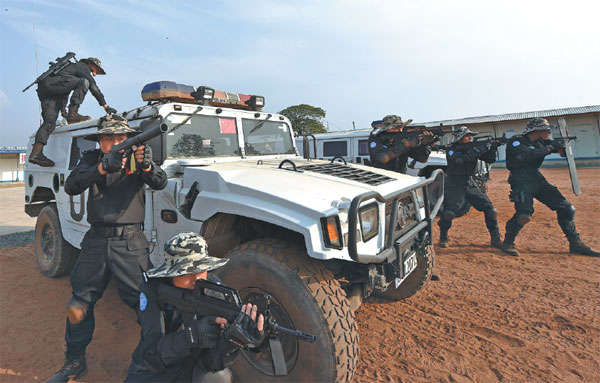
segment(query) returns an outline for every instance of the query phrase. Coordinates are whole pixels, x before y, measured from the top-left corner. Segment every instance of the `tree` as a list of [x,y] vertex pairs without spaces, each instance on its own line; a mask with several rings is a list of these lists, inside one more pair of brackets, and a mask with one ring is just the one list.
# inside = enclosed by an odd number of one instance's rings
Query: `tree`
[[290,121],[295,132],[299,136],[310,134],[323,133],[328,132],[321,120],[326,117],[326,112],[321,108],[305,104],[301,104],[288,107],[280,111],[279,113],[287,117]]

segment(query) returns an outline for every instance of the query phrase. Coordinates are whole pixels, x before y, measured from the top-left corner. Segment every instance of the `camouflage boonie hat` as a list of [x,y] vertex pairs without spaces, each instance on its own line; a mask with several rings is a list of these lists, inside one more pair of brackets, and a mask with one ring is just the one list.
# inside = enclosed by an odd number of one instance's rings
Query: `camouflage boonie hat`
[[376,129],[374,133],[375,135],[388,130],[397,128],[401,129],[408,125],[412,122],[412,118],[405,122],[404,122],[400,116],[394,115],[387,115],[382,119],[381,124],[372,124],[372,128]]
[[478,132],[471,131],[465,126],[459,126],[461,127],[453,128],[453,129],[452,133],[454,137],[454,139],[452,143],[458,143],[462,138],[468,134],[476,135]]
[[106,74],[105,70],[102,67],[101,62],[98,58],[90,57],[89,58],[81,59],[80,61],[92,63],[92,64],[96,65],[99,70],[97,73],[97,74],[104,75]]
[[221,267],[226,264],[229,260],[209,256],[206,242],[201,235],[191,232],[177,234],[166,242],[164,249],[164,254],[165,260],[163,264],[147,271],[146,275],[153,278],[172,277],[190,274],[195,274],[206,271],[211,271]]
[[528,120],[527,124],[527,128],[524,132],[524,134],[526,134],[539,130],[551,130],[551,127],[546,119],[542,118],[533,118]]
[[100,118],[97,132],[92,134],[86,135],[84,138],[91,141],[98,141],[100,135],[106,135],[127,134],[131,137],[140,133],[140,131],[129,127],[128,122],[125,118],[117,115],[109,115],[104,117]]

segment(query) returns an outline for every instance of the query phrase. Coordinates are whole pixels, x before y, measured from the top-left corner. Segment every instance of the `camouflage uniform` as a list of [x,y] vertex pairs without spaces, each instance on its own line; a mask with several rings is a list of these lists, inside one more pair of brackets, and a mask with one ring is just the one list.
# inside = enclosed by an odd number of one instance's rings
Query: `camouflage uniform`
[[[70,277],[72,296],[67,306],[68,317],[66,324],[67,361],[63,367],[50,381],[63,382],[75,371],[81,376],[85,371],[85,349],[91,341],[95,326],[94,306],[102,296],[112,276],[122,300],[133,309],[137,311],[140,287],[142,283],[142,272],[150,267],[148,248],[149,244],[142,230],[144,218],[144,184],[155,190],[162,190],[167,185],[167,176],[161,168],[153,165],[152,170],[145,172],[140,170],[132,174],[122,171],[101,175],[97,168],[104,155],[100,149],[84,152],[79,163],[68,176],[65,185],[65,192],[70,195],[78,195],[88,190],[87,209],[87,219],[91,226],[81,242],[81,251]],[[116,116],[108,116],[99,127],[98,133],[85,137],[92,140],[97,140],[99,134],[137,134],[137,131],[128,127],[127,121]]]
[[370,165],[379,168],[406,174],[408,158],[411,157],[420,162],[427,162],[431,151],[427,145],[421,145],[411,148],[407,148],[404,144],[401,131],[397,133],[397,138],[391,139],[383,138],[381,133],[391,129],[398,128],[402,129],[412,121],[403,122],[400,116],[390,115],[383,118],[383,127],[374,129],[371,133],[368,141],[370,160]]
[[[161,283],[169,283],[162,278],[172,277],[215,270],[227,263],[228,259],[215,258],[208,255],[206,241],[196,233],[181,233],[171,238],[165,245],[165,263],[146,272],[147,280],[143,283],[139,299],[140,321],[142,329],[141,339],[133,354],[125,382],[171,382],[175,381],[186,382],[230,382],[230,373],[227,368],[239,354],[238,348],[223,337],[220,328],[215,329],[219,332],[218,339],[211,347],[203,347],[189,342],[186,337],[194,334],[189,330],[192,325],[184,320],[181,313],[172,307],[162,304],[158,299],[158,288]],[[218,279],[211,275],[209,281],[220,283]],[[192,322],[202,319],[194,318]],[[210,327],[206,331],[213,331]]]
[[551,185],[540,172],[539,168],[548,154],[558,153],[563,149],[560,145],[552,141],[545,141],[541,139],[532,141],[527,134],[540,130],[552,130],[546,120],[542,118],[534,118],[527,121],[527,128],[522,135],[514,137],[507,143],[506,156],[506,163],[510,173],[508,181],[511,186],[511,199],[515,205],[515,214],[506,224],[506,232],[503,246],[504,252],[517,257],[518,253],[514,246],[514,240],[523,226],[530,221],[534,211],[533,204],[533,198],[537,199],[557,213],[558,223],[569,241],[571,253],[593,256],[600,256],[600,253],[594,251],[583,244],[576,230],[574,220],[575,209],[566,199],[555,186]]

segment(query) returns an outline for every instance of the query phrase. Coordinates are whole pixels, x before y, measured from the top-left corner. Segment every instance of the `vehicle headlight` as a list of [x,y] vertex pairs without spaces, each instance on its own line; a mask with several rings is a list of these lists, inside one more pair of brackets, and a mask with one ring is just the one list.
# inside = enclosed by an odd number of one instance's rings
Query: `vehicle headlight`
[[360,208],[359,211],[359,216],[361,228],[363,242],[366,242],[378,234],[379,224],[378,204],[375,202]]
[[325,241],[325,246],[328,247],[338,249],[342,249],[341,224],[338,215],[333,216],[321,218],[321,223]]

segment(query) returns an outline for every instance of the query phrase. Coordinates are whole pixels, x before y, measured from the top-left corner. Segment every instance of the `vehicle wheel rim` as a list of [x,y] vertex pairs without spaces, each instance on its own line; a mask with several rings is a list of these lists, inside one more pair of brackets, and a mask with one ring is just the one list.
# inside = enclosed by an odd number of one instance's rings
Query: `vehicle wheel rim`
[[[266,294],[271,295],[270,308],[272,317],[274,318],[278,325],[288,328],[295,329],[292,321],[289,315],[283,306],[274,295],[259,288],[245,288],[239,292],[242,302],[250,302],[258,306],[258,311],[263,313],[266,309],[267,303],[265,299]],[[246,351],[242,350],[242,354],[249,364],[259,371],[267,375],[274,376],[273,366],[271,353],[268,338],[263,345],[263,350],[259,352]],[[298,342],[296,338],[287,334],[279,334],[278,337],[281,343],[288,372],[294,368],[298,357]]]
[[41,238],[41,245],[42,253],[46,261],[50,261],[54,256],[55,243],[54,238],[54,231],[51,225],[48,224],[43,227]]

